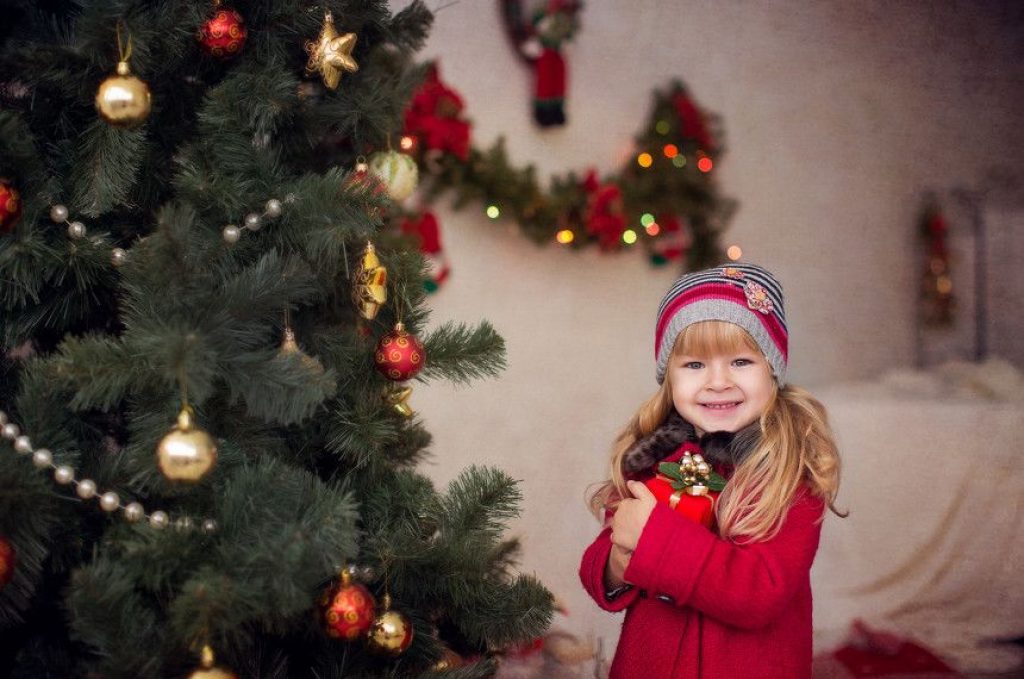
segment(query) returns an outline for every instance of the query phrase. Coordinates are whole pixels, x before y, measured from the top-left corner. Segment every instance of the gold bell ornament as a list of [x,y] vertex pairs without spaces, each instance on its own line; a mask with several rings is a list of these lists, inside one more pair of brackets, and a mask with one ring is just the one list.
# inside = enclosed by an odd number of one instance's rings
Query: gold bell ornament
[[214,655],[210,645],[204,645],[201,655],[201,661],[200,668],[196,670],[189,675],[188,679],[238,679],[236,674],[224,669],[214,666]]
[[303,365],[313,372],[318,373],[324,373],[324,367],[318,359],[307,354],[301,349],[297,343],[295,334],[291,327],[285,326],[283,339],[278,353],[282,356],[295,356],[299,357]]
[[217,447],[213,438],[206,432],[194,426],[192,408],[186,404],[179,413],[177,423],[171,431],[160,440],[157,449],[157,458],[159,467],[164,476],[170,480],[191,482],[198,481],[214,466],[217,458]]
[[356,33],[347,33],[339,35],[334,25],[332,13],[326,12],[321,32],[316,41],[308,41],[305,46],[309,59],[306,68],[307,76],[318,71],[321,75],[325,86],[333,90],[338,87],[343,71],[354,72],[358,71],[358,65],[352,56],[352,52],[355,46],[357,38]]
[[399,612],[391,609],[391,597],[386,592],[382,599],[383,610],[375,617],[367,633],[367,645],[370,650],[383,655],[394,657],[401,655],[411,644],[413,637],[413,627],[411,622],[406,616]]
[[95,98],[95,107],[102,118],[111,125],[129,128],[141,124],[148,118],[151,108],[151,96],[148,84],[131,74],[128,62],[131,52],[131,40],[129,36],[126,50],[121,48],[120,25],[118,25],[118,44],[120,56],[115,75],[108,77],[101,83]]
[[369,321],[375,318],[381,306],[387,302],[387,270],[380,262],[373,244],[368,241],[363,254],[354,272],[353,300],[361,316]]
[[397,411],[405,417],[413,417],[414,411],[408,403],[408,399],[413,391],[411,387],[405,387],[392,391],[387,391],[385,397],[386,402],[393,406]]

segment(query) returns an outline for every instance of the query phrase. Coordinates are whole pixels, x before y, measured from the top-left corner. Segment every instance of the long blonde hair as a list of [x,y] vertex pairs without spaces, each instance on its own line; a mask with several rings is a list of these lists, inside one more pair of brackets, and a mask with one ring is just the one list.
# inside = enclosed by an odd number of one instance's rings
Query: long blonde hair
[[[716,516],[719,534],[724,538],[749,542],[769,540],[777,534],[786,512],[803,484],[839,516],[847,515],[835,508],[840,476],[840,460],[824,407],[804,389],[789,385],[776,388],[759,420],[761,436],[756,448],[739,463],[716,504]],[[629,497],[623,467],[625,454],[639,440],[656,430],[673,410],[671,375],[669,370],[658,392],[643,403],[614,441],[611,462],[611,478],[600,486],[589,499],[590,508],[600,518],[606,510],[613,509],[621,498]],[[718,321],[705,321],[688,326],[680,335],[673,349],[673,355],[709,356],[741,349],[760,351],[752,337],[736,324]]]

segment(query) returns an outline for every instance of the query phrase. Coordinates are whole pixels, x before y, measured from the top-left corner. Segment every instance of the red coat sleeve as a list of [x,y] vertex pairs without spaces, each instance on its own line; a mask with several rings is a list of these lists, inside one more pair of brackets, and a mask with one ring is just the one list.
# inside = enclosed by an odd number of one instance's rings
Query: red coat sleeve
[[652,596],[668,595],[680,606],[690,606],[728,625],[746,629],[756,629],[770,624],[783,613],[798,589],[807,579],[818,545],[824,506],[821,500],[804,492],[789,509],[779,533],[769,541],[745,544],[739,544],[719,538],[706,528],[660,504],[656,505],[643,530],[625,574],[626,580],[650,592]]
[[606,611],[615,612],[621,611],[629,607],[639,595],[639,589],[635,587],[621,594],[613,600],[609,601],[605,596],[604,573],[611,550],[612,544],[610,537],[611,529],[606,527],[595,540],[585,551],[581,562],[579,574],[584,588],[600,607]]

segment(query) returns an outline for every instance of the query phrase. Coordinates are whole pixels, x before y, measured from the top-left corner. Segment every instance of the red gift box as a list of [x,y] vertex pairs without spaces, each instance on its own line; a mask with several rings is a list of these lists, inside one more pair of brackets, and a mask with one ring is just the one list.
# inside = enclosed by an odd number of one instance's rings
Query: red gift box
[[690,494],[689,489],[675,490],[672,485],[672,480],[663,475],[659,474],[645,483],[659,502],[666,504],[675,511],[710,529],[714,522],[714,508],[719,492],[705,490],[703,494]]

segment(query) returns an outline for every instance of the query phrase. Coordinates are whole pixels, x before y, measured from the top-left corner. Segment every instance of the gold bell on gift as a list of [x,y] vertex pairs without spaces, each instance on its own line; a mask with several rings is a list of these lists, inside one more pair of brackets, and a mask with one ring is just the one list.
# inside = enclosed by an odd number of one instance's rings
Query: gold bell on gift
[[213,438],[206,432],[194,426],[192,409],[186,404],[179,413],[177,423],[171,431],[160,440],[157,449],[157,457],[159,468],[166,478],[176,481],[194,482],[203,477],[215,464],[217,457],[217,447]]

